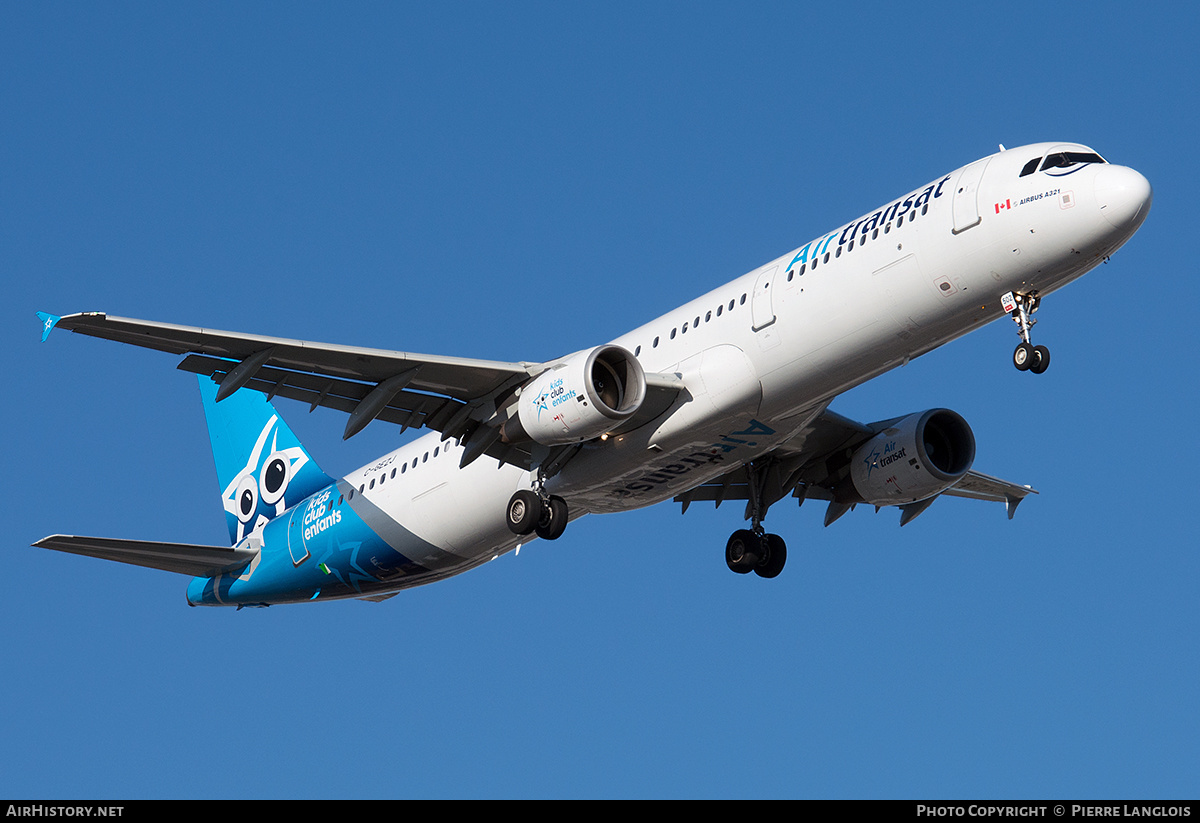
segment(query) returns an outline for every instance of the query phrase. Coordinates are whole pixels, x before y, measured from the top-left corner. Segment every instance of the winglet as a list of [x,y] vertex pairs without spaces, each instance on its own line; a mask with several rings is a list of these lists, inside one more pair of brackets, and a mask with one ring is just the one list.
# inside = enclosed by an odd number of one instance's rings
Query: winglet
[[41,341],[44,342],[57,323],[61,320],[60,316],[55,315],[39,311],[36,313],[42,324],[42,332]]

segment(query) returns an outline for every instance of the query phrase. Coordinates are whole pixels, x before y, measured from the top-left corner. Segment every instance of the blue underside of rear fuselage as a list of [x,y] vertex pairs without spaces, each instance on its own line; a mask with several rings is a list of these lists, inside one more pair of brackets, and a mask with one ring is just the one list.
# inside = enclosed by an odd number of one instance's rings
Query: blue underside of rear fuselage
[[190,605],[261,605],[363,597],[409,587],[441,578],[460,562],[438,563],[435,569],[413,561],[407,556],[450,558],[408,531],[403,529],[404,543],[399,550],[380,537],[340,493],[337,483],[320,491],[265,525],[260,534],[263,545],[256,560],[240,570],[212,578],[194,578],[186,589]]

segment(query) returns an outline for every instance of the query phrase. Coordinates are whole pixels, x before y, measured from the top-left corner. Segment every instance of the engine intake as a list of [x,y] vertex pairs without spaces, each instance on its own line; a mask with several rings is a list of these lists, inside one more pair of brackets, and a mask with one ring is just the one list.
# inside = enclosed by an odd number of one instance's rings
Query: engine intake
[[635,357],[621,346],[609,345],[572,355],[534,378],[520,390],[516,413],[504,425],[502,435],[505,442],[514,443],[533,441],[543,445],[560,445],[581,442],[601,435],[636,413],[646,397],[646,383],[644,371]]
[[856,451],[851,459],[850,476],[854,489],[863,501],[876,505],[903,505],[925,499],[942,492],[960,480],[972,466],[975,454],[975,439],[967,422],[955,412],[943,408],[910,414],[868,441]]

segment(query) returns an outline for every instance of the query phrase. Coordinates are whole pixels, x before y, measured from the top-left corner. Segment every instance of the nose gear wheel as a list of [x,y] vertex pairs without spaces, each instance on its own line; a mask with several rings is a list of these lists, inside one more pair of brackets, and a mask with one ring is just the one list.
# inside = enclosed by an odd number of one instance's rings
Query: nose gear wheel
[[1028,292],[1009,292],[1002,296],[1001,301],[1003,306],[1018,326],[1018,333],[1023,340],[1013,352],[1013,364],[1019,371],[1030,371],[1037,375],[1045,372],[1049,365],[1050,359],[1049,350],[1044,346],[1034,346],[1031,341],[1031,329],[1038,322],[1032,316],[1038,309],[1041,300],[1036,289]]

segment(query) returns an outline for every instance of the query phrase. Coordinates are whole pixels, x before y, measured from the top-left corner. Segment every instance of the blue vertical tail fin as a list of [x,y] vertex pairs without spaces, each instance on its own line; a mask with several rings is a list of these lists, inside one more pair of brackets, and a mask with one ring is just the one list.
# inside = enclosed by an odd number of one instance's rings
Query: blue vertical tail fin
[[217,387],[209,378],[200,375],[199,384],[232,545],[236,544],[290,507],[333,482],[317,465],[292,431],[261,393],[241,389],[218,403],[216,399]]

